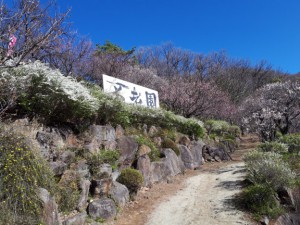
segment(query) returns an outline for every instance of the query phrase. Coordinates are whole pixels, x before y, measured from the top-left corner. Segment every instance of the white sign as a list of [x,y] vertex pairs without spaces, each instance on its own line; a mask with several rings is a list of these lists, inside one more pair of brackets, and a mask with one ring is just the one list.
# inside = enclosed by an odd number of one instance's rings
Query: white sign
[[104,92],[114,94],[121,98],[124,102],[129,103],[137,104],[138,105],[142,105],[151,108],[159,108],[159,103],[158,92],[154,90],[147,88],[119,79],[103,74],[103,88]]

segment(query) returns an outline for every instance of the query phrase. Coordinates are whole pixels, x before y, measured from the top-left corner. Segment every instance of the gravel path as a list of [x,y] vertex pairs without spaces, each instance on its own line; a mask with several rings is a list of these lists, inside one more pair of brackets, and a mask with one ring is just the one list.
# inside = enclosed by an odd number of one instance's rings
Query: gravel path
[[247,225],[254,224],[251,222],[247,222],[243,213],[234,208],[231,202],[233,196],[241,191],[241,182],[244,178],[245,174],[244,166],[244,162],[238,162],[216,170],[213,172],[205,172],[193,177],[187,178],[185,187],[178,191],[176,195],[170,197],[167,201],[163,202],[149,215],[147,225]]

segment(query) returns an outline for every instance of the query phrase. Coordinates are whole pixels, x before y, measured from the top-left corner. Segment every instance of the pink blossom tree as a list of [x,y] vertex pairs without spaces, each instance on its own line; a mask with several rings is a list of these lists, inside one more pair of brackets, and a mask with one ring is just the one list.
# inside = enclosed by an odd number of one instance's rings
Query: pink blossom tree
[[180,76],[176,76],[169,79],[165,84],[161,86],[159,92],[161,101],[167,109],[171,110],[186,117],[198,117],[202,119],[214,118],[219,119],[231,119],[235,111],[235,106],[230,102],[229,98],[226,93],[222,92],[217,86],[210,82],[205,82],[195,77],[189,76],[184,77]]

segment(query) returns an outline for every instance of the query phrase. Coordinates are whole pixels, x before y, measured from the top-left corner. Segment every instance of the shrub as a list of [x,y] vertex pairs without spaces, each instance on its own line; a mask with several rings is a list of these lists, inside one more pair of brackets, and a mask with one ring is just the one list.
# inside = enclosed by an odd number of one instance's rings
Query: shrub
[[170,148],[175,152],[177,156],[180,155],[180,151],[177,145],[174,141],[167,137],[163,139],[162,143],[162,147],[165,148]]
[[177,135],[176,131],[173,128],[172,130],[166,129],[160,129],[156,135],[154,136],[158,136],[162,138],[166,138],[165,137],[170,139],[174,141],[176,141]]
[[229,134],[235,137],[239,137],[241,135],[241,131],[239,127],[235,125],[231,125],[230,127],[229,125],[228,132]]
[[289,152],[289,154],[285,154],[283,155],[283,159],[290,167],[290,168],[298,174],[298,179],[300,179],[300,162],[299,164],[300,160],[300,155],[295,153],[290,154]]
[[138,136],[136,140],[139,145],[144,145],[148,146],[151,150],[152,151],[148,154],[150,159],[152,162],[157,161],[159,161],[160,157],[160,153],[159,149],[155,146],[155,144],[151,139],[146,136],[145,136],[142,135]]
[[262,143],[257,146],[257,150],[260,151],[265,152],[269,152],[284,153],[288,152],[288,146],[285,144],[277,142],[264,142],[266,143]]
[[140,171],[131,168],[127,168],[123,170],[122,169],[120,176],[116,180],[127,187],[131,194],[135,194],[141,187],[143,183],[143,177]]
[[275,197],[276,193],[269,186],[261,184],[255,184],[246,188],[243,192],[241,198],[243,206],[248,210],[255,214],[258,218],[262,215],[267,215],[273,217],[275,217],[281,213],[282,213],[282,209],[278,206],[277,206]]
[[100,153],[93,155],[88,161],[90,166],[90,170],[93,176],[100,176],[102,175],[97,173],[99,173],[99,168],[101,165],[102,164],[107,163],[111,165],[112,167],[112,169],[117,169],[118,164],[118,160],[120,156],[120,152],[117,150],[106,150],[102,149],[101,151],[100,149]]
[[56,200],[58,204],[58,208],[60,212],[68,213],[74,210],[75,210],[79,200],[80,195],[79,186],[79,178],[76,171],[71,170],[67,170],[61,178],[58,184],[58,187],[55,194]]
[[17,92],[17,101],[22,112],[34,116],[38,116],[48,122],[69,122],[71,121],[76,122],[81,119],[88,118],[95,114],[98,107],[98,101],[90,93],[89,89],[85,87],[82,83],[77,82],[74,78],[64,76],[57,70],[52,69],[39,61],[34,61],[36,62],[21,65],[13,68],[6,69],[6,71],[12,78],[10,79],[9,85],[15,85],[10,81],[14,80],[24,84],[16,86],[18,90],[24,90]]
[[288,149],[290,153],[296,152],[294,153],[296,153],[300,152],[300,134],[290,134],[286,135],[280,138],[279,141],[288,145]]
[[165,110],[161,109],[153,109],[141,106],[127,104],[123,102],[117,98],[111,95],[103,93],[99,87],[95,85],[90,87],[93,96],[98,99],[99,104],[99,108],[97,118],[100,123],[109,123],[113,125],[117,125],[118,124],[126,128],[129,126],[137,126],[145,124],[149,126],[154,125],[160,127],[164,129],[172,130],[176,129],[178,131],[189,135],[195,138],[202,138],[204,135],[203,125],[201,121],[194,119],[188,119]]
[[40,186],[51,191],[54,183],[53,176],[45,162],[34,153],[30,148],[30,144],[26,138],[18,134],[16,134],[10,131],[7,131],[0,134],[0,190],[1,208],[7,209],[7,215],[12,214],[13,216],[14,224],[18,224],[20,219],[26,221],[26,218],[30,220],[39,220],[41,206],[41,202],[38,196],[37,191]]
[[206,129],[208,133],[208,134],[215,133],[218,135],[220,135],[228,131],[228,130],[230,126],[226,121],[218,120],[207,120],[206,122],[205,120],[204,126]]
[[249,180],[255,184],[269,185],[272,189],[276,191],[281,188],[288,186],[292,183],[295,178],[295,174],[291,171],[288,165],[282,160],[282,156],[276,153],[270,152],[260,152],[254,151],[247,154],[244,159],[246,164],[246,167],[248,171],[248,176]]

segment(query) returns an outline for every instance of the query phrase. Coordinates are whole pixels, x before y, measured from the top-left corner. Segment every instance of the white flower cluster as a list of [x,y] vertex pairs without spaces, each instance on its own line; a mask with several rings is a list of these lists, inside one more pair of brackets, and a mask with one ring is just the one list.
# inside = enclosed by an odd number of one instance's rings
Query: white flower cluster
[[65,76],[58,70],[52,69],[43,63],[39,62],[40,61],[35,61],[35,62],[19,66],[15,68],[16,74],[21,74],[20,78],[23,77],[28,79],[30,77],[31,79],[35,77],[43,78],[36,84],[41,87],[48,87],[48,90],[52,92],[48,95],[55,94],[60,94],[66,96],[70,100],[80,103],[85,106],[90,107],[91,110],[96,111],[99,106],[98,100],[92,96],[88,88],[78,82],[74,78]]
[[240,108],[240,112],[244,115],[242,122],[244,123],[245,127],[258,132],[262,135],[264,140],[273,140],[276,130],[288,130],[291,124],[295,123],[299,117],[300,113],[300,83],[288,81],[289,82],[283,82],[268,84],[263,87],[259,90],[253,95],[246,100]]

